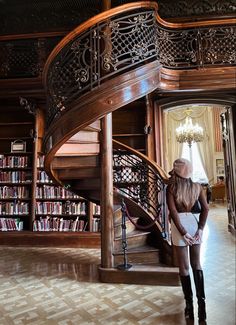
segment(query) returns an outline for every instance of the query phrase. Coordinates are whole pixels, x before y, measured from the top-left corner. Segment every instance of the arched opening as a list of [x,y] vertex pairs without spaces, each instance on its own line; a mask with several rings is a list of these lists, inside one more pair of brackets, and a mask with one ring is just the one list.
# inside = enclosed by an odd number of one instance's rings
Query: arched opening
[[[235,153],[234,134],[232,116],[232,107],[225,103],[205,102],[188,102],[167,104],[163,108],[163,153],[163,161],[166,170],[170,170],[175,159],[179,157],[183,157],[192,160],[194,170],[193,177],[194,181],[200,182],[205,188],[208,201],[211,209],[224,209],[225,215],[228,215],[228,230],[235,234]],[[198,124],[203,128],[204,136],[201,142],[197,142],[193,141],[190,148],[187,142],[179,143],[176,138],[176,129],[181,123],[183,124],[186,118],[186,109],[190,110],[193,124]],[[224,185],[220,185],[223,181]]]

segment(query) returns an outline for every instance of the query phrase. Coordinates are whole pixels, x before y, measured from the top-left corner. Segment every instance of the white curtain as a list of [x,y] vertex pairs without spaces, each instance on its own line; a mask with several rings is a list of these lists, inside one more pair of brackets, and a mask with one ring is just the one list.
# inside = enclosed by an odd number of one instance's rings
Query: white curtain
[[[213,130],[212,107],[202,106],[194,106],[192,111],[190,115],[194,124],[198,123],[203,128],[204,132],[204,140],[198,144],[199,153],[202,161],[203,166],[207,175],[210,183],[214,177],[213,163],[214,145]],[[165,126],[165,147],[167,155],[166,156],[166,165],[168,170],[172,169],[172,165],[174,160],[180,157],[182,153],[182,144],[178,143],[176,139],[176,129],[180,124],[180,123],[184,124],[186,117],[186,109],[190,107],[182,106],[170,111],[164,112]]]

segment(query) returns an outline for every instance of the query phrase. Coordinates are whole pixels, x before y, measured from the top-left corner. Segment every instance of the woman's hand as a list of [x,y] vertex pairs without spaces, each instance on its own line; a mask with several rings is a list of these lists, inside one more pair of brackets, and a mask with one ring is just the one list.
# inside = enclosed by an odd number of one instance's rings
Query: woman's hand
[[194,238],[197,243],[201,243],[202,239],[203,231],[202,229],[198,229],[194,236]]
[[193,237],[188,233],[186,233],[183,237],[184,240],[186,244],[192,246],[195,242],[195,238]]

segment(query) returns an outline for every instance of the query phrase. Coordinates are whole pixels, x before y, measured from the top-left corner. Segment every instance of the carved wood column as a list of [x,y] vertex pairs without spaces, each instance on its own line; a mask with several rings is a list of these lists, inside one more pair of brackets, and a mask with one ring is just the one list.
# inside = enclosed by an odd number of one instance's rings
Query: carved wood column
[[155,151],[155,141],[156,143],[155,134],[154,114],[153,100],[150,94],[148,95],[146,95],[146,125],[145,132],[147,136],[146,139],[146,153],[149,159],[151,159],[155,161],[156,156]]
[[108,268],[113,266],[113,254],[112,256],[114,234],[113,223],[113,174],[112,141],[112,114],[108,113],[102,120],[101,153],[101,183],[102,181],[101,190],[101,254],[101,263],[103,268]]
[[[113,267],[113,256],[112,254],[114,237],[113,214],[113,169],[112,136],[112,113],[108,113],[101,121],[101,154],[101,219],[101,266],[104,268],[108,268]],[[103,0],[102,5],[103,11],[107,10],[111,8],[111,0]]]

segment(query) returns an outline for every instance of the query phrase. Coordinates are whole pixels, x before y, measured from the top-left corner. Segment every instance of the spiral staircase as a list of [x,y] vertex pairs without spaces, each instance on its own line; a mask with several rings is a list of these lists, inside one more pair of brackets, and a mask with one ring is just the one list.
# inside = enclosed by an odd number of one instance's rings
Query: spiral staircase
[[[184,75],[185,81],[195,73],[202,77],[198,67],[203,64],[199,51],[200,35],[205,33],[205,29],[199,29],[195,34],[195,28],[190,23],[185,33],[169,24],[165,25],[158,15],[156,3],[147,1],[128,4],[106,11],[87,21],[68,34],[53,50],[46,63],[44,71],[44,83],[47,94],[48,104],[46,133],[44,138],[45,162],[46,171],[57,183],[86,198],[102,205],[102,211],[106,210],[106,201],[100,199],[105,189],[103,185],[105,180],[102,172],[104,147],[104,139],[111,137],[104,126],[104,120],[112,112],[131,102],[152,92],[156,89],[174,89],[177,80],[171,71],[188,69]],[[178,285],[178,269],[173,265],[172,248],[169,241],[168,222],[165,200],[165,183],[168,175],[158,165],[139,152],[123,144],[113,140],[113,153],[112,162],[108,167],[113,175],[114,190],[112,194],[113,208],[109,217],[104,217],[104,226],[101,231],[102,242],[102,258],[100,270],[100,280],[106,282]],[[119,265],[125,265],[122,232],[122,213],[126,213],[126,230],[127,258],[132,267],[128,269],[119,269]],[[189,44],[186,45],[187,33],[192,36],[191,52],[182,47],[189,48]],[[216,67],[215,75],[222,76],[222,69]],[[124,183],[132,183],[132,188],[128,190]],[[226,76],[233,81],[231,70]],[[211,88],[217,87],[217,83],[211,82]],[[125,170],[123,174],[118,171],[121,166]],[[179,88],[184,87],[179,78]],[[175,34],[179,44],[173,39]],[[121,206],[125,203],[126,211]],[[208,87],[207,83],[201,87]],[[146,192],[143,196],[144,187]]]

